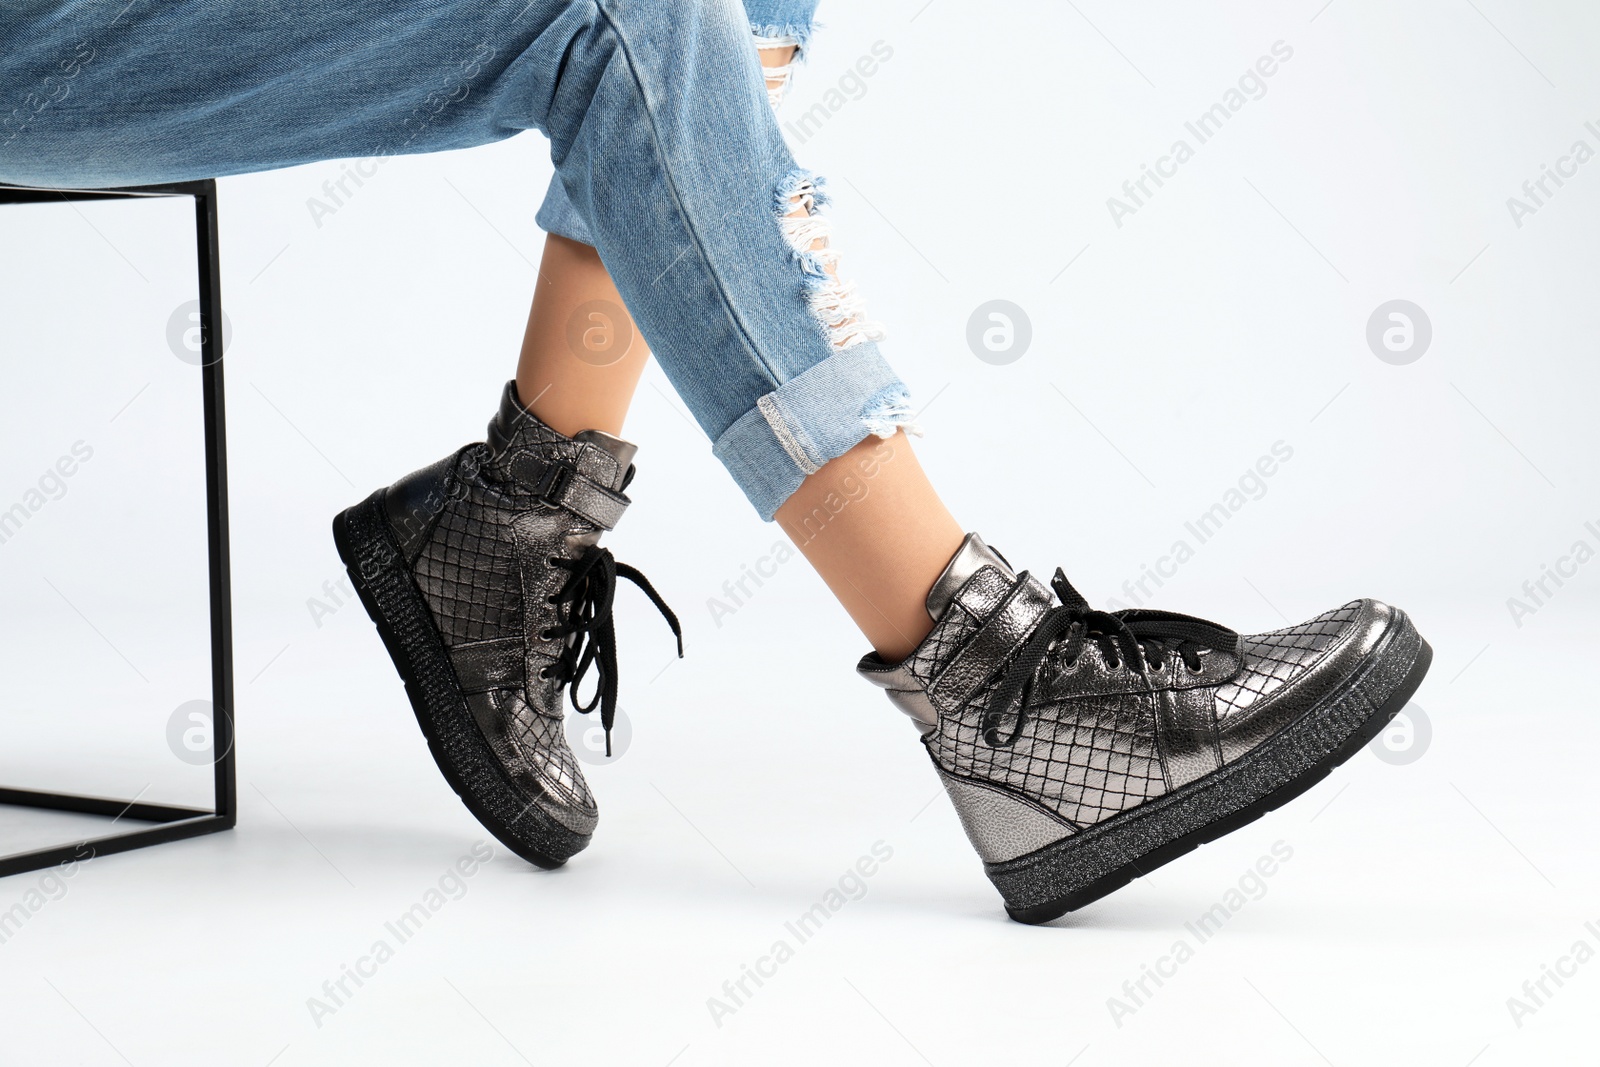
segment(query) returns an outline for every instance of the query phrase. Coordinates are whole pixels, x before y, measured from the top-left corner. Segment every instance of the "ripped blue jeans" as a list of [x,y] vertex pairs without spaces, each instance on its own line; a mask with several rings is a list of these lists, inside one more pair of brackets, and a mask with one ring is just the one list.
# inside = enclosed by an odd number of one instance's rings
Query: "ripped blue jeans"
[[822,181],[794,163],[774,118],[755,44],[807,43],[815,0],[639,0],[280,0],[265,6],[201,0],[10,0],[0,7],[0,182],[51,187],[127,186],[223,176],[320,161],[461,149],[540,129],[549,139],[557,177],[538,218],[545,229],[595,246],[648,344],[729,471],[764,519],[769,519],[806,476],[870,435],[889,436],[910,421],[908,392],[877,349],[878,327],[866,320],[854,292],[834,276]]

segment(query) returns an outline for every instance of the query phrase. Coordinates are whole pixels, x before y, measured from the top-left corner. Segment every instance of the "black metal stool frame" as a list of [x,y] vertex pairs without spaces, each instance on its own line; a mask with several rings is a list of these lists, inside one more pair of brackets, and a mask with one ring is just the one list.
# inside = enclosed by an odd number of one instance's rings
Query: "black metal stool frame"
[[209,608],[213,714],[214,798],[211,810],[30,790],[0,787],[0,804],[105,816],[154,825],[79,839],[69,843],[0,857],[0,877],[229,829],[236,823],[236,778],[234,744],[231,610],[227,500],[226,451],[218,224],[215,181],[206,180],[149,186],[99,189],[48,189],[0,185],[0,205],[184,196],[193,197],[195,209],[201,339],[201,384],[203,408],[209,580]]

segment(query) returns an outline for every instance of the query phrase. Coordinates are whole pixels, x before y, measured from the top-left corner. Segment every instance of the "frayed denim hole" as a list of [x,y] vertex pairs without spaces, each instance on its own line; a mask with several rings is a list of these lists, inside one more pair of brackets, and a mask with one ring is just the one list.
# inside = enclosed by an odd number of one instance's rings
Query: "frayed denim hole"
[[871,397],[864,406],[861,415],[862,424],[868,433],[881,439],[893,437],[897,431],[904,430],[908,435],[923,436],[923,429],[916,421],[909,394],[905,387],[897,384],[883,388]]
[[755,41],[757,49],[761,51],[792,48],[796,51],[789,62],[779,66],[767,66],[763,64],[761,68],[769,104],[775,111],[779,108],[791,85],[797,66],[801,63],[804,52],[802,39],[797,36],[787,33],[765,34],[757,27]]
[[[829,202],[824,179],[805,169],[794,169],[780,180],[775,191],[775,206],[781,230],[802,275],[802,293],[820,330],[831,347],[842,350],[886,337],[882,325],[866,318],[865,305],[854,284],[837,277],[838,252],[832,248],[832,221],[818,211]],[[803,215],[791,214],[798,208],[803,209]]]
[[782,40],[798,47],[797,60],[804,60],[813,34],[818,26],[814,24],[788,23],[784,24],[768,24],[751,23],[751,31],[758,40]]

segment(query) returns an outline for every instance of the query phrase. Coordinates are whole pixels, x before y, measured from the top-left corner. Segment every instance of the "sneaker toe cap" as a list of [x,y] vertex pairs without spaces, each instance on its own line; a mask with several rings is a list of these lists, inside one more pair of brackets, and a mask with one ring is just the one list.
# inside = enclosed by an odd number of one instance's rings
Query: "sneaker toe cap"
[[1225,762],[1237,757],[1316,705],[1321,699],[1347,682],[1403,613],[1391,605],[1371,598],[1352,601],[1300,623],[1271,632],[1241,636],[1241,666],[1239,672],[1216,690],[1216,711],[1219,737]]

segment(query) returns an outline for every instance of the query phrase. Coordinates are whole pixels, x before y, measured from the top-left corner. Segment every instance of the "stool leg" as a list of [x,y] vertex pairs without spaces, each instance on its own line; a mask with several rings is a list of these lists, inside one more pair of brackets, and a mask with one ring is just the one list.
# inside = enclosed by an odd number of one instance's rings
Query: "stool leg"
[[99,797],[0,787],[0,806],[14,806],[110,817],[109,830],[125,820],[147,824],[145,828],[114,831],[61,845],[0,856],[0,878],[232,828],[236,820],[230,577],[228,542],[222,313],[216,184],[209,180],[129,189],[47,190],[0,185],[0,205],[187,195],[195,199],[199,298],[202,338],[202,389],[206,475],[212,683],[215,802],[212,811]]
[[215,181],[205,181],[203,190],[195,192],[199,309],[202,340],[201,361],[205,442],[211,635],[215,812],[232,827],[236,817],[236,778],[234,744],[231,595],[227,502],[225,399],[223,364],[225,341],[220,283],[220,259]]

